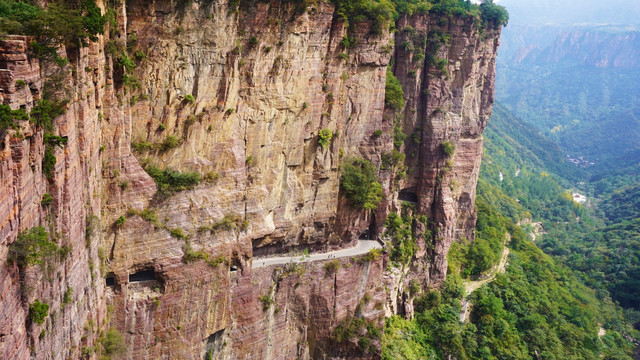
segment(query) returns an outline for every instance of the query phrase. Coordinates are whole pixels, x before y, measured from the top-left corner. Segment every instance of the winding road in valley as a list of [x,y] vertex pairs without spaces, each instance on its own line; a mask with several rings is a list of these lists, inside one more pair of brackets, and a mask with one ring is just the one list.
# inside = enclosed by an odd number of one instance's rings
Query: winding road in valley
[[252,264],[252,269],[275,265],[293,263],[302,263],[314,261],[357,256],[368,253],[371,249],[382,249],[381,244],[375,240],[361,240],[354,247],[323,253],[314,253],[307,256],[300,254],[293,256],[288,256],[264,258],[254,258]]
[[[509,248],[505,245],[502,252],[500,260],[497,266],[494,266],[488,275],[483,279],[475,281],[464,281],[465,291],[465,297],[462,303],[462,310],[460,316],[460,321],[468,321],[470,301],[469,298],[471,294],[482,286],[495,280],[496,276],[504,272],[506,267],[509,253]],[[509,233],[506,234],[505,244],[509,243],[511,237]]]

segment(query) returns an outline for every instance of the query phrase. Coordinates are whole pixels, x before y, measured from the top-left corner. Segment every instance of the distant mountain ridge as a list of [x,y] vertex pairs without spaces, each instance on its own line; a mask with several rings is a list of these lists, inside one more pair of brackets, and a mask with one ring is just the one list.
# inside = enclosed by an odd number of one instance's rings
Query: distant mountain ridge
[[538,0],[534,1],[514,0],[501,0],[499,4],[506,7],[510,14],[510,24],[569,26],[582,25],[600,25],[605,24],[614,25],[640,25],[640,1],[618,0],[603,1],[599,0]]
[[586,65],[598,68],[624,68],[628,69],[640,67],[640,32],[614,33],[589,29],[560,30],[554,41],[546,47],[540,47],[532,44],[518,48],[509,61],[516,63],[529,63],[533,65],[556,64],[564,63],[580,65]]
[[614,182],[622,186],[637,178],[633,174],[640,160],[640,31],[635,31],[633,26],[546,26],[535,24],[526,25],[510,24],[503,33],[499,55],[497,59],[496,99],[523,121],[533,125],[571,157],[583,156],[587,160],[594,163],[589,170],[594,175],[605,172],[622,176]]

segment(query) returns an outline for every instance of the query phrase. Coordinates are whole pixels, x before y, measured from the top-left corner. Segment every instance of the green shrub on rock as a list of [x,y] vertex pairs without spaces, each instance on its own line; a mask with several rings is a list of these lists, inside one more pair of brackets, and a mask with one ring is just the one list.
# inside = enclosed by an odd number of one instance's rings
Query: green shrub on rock
[[443,152],[447,157],[452,157],[455,152],[455,145],[453,145],[453,143],[449,141],[445,141],[441,144],[441,148]]
[[40,302],[37,298],[29,307],[29,319],[34,323],[41,326],[44,322],[48,314],[49,306],[46,302]]
[[152,165],[148,165],[143,168],[154,180],[158,187],[158,191],[160,195],[169,195],[175,192],[191,189],[200,183],[201,179],[201,175],[199,173],[191,172],[182,172],[170,169],[161,169]]
[[370,161],[360,158],[354,158],[346,161],[342,166],[341,187],[344,191],[349,202],[354,206],[369,210],[376,208],[382,199],[382,185],[378,182],[377,175],[377,169]]
[[53,198],[50,194],[46,193],[45,193],[42,198],[41,201],[41,205],[45,207],[49,206],[53,201]]
[[17,129],[17,125],[15,124],[14,120],[26,120],[28,117],[24,109],[12,110],[9,105],[4,105],[0,105],[0,131],[8,129],[8,128]]
[[488,28],[492,28],[496,29],[502,26],[506,26],[509,20],[509,14],[506,9],[502,6],[496,4],[491,0],[485,0],[480,6],[481,16],[483,27]]
[[385,98],[385,105],[390,108],[400,112],[404,106],[404,93],[401,85],[397,78],[395,77],[390,68],[388,68],[386,77]]
[[101,359],[108,359],[113,356],[123,355],[126,351],[126,345],[122,334],[117,330],[113,328],[110,328],[103,337],[100,338],[100,342],[102,347],[102,354],[110,357],[101,356]]
[[321,129],[318,135],[318,142],[324,149],[328,148],[330,144],[333,137],[333,133],[328,129]]
[[19,234],[16,241],[9,245],[8,254],[7,258],[9,263],[16,264],[20,267],[23,268],[29,265],[45,265],[55,260],[59,254],[59,249],[57,245],[49,239],[49,235],[43,227],[36,227]]

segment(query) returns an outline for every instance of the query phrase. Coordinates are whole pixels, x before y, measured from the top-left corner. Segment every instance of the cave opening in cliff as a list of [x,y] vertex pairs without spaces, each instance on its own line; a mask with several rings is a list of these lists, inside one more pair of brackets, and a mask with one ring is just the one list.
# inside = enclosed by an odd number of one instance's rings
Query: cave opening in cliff
[[146,291],[151,288],[154,291],[164,291],[164,282],[160,274],[153,269],[146,268],[129,274],[129,284],[128,289],[134,291]]
[[108,287],[115,287],[116,283],[115,281],[115,277],[113,273],[108,273],[105,279],[106,285]]
[[154,270],[152,268],[151,270],[147,270],[139,271],[135,273],[129,275],[129,282],[136,282],[153,281],[157,281],[156,275]]
[[408,189],[404,189],[399,192],[398,197],[399,200],[413,203],[417,203],[418,201],[418,197],[413,188],[406,188]]
[[238,271],[239,268],[241,268],[241,263],[239,258],[233,257],[231,260],[230,267],[230,271],[233,272]]

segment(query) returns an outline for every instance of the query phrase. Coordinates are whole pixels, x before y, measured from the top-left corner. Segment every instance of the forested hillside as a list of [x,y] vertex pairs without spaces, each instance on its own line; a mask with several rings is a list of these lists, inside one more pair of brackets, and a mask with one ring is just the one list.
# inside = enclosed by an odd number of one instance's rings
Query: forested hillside
[[[453,250],[449,257],[450,263],[448,279],[439,292],[434,290],[418,294],[414,301],[416,312],[414,320],[406,320],[396,316],[387,321],[383,341],[383,359],[442,359],[450,356],[461,359],[632,359],[637,346],[626,337],[636,333],[628,326],[620,309],[607,297],[585,286],[571,270],[559,264],[535,246],[520,227],[485,203],[481,195],[478,200],[478,227],[479,239],[470,248]],[[492,266],[497,261],[495,248],[483,243],[501,244],[507,231],[512,239],[508,244],[511,251],[506,272],[472,294],[468,300],[472,309],[468,321],[460,321],[464,310],[465,289],[462,277],[474,273],[464,270],[489,262]]]
[[[581,176],[586,176],[579,187],[588,188],[593,185],[585,172],[562,160],[561,153],[547,140],[536,136],[532,129],[498,105],[486,132],[484,161],[478,190],[482,197],[513,219],[519,221],[528,218],[541,223],[545,233],[539,235],[537,244],[546,252],[575,271],[584,282],[598,291],[598,297],[604,299],[610,297],[627,309],[628,320],[637,323],[638,317],[634,310],[638,310],[639,286],[640,240],[638,186],[630,187],[609,195],[602,200],[589,197],[586,206],[573,201],[569,193]],[[519,139],[525,142],[531,151],[523,151]],[[524,225],[528,233],[535,230],[529,225]],[[598,181],[609,181],[610,177],[605,176]],[[515,176],[514,169],[520,170],[519,176]],[[498,177],[503,173],[503,181]]]
[[[570,221],[583,213],[584,209],[573,202],[567,190],[573,184],[578,182],[585,176],[584,171],[566,162],[557,145],[549,141],[531,127],[521,121],[499,104],[496,105],[492,118],[485,132],[485,151],[478,190],[485,200],[500,210],[505,215],[517,221],[533,217],[556,221]],[[557,176],[564,173],[564,177]]]
[[[637,347],[627,336],[639,336],[628,324],[634,315],[620,307],[615,302],[626,306],[635,295],[634,277],[620,278],[610,284],[614,289],[610,295],[601,284],[590,280],[593,274],[587,270],[590,253],[579,253],[574,242],[604,226],[602,221],[592,215],[592,210],[574,202],[566,190],[585,173],[566,162],[558,147],[497,103],[485,135],[485,149],[476,205],[478,212],[475,242],[469,243],[464,240],[452,246],[449,256],[449,271],[447,281],[440,292],[430,291],[418,294],[414,301],[416,312],[415,319],[409,321],[398,317],[388,320],[383,339],[383,359],[434,359],[452,356],[459,359],[632,359]],[[621,243],[604,245],[606,253],[595,259],[594,271],[607,271],[615,264],[638,264],[638,249],[633,247],[605,261],[606,256],[618,250]],[[463,288],[470,281],[488,276],[499,260],[505,238],[510,252],[505,272],[467,297]],[[584,259],[583,267],[551,251],[552,256],[543,253],[536,245],[541,244],[550,251],[549,243],[561,244],[572,241],[573,259]],[[535,231],[530,221],[540,221],[547,234],[537,234],[538,240],[534,243],[531,236]],[[465,321],[460,321],[467,301],[471,310]],[[589,288],[584,281],[598,289]]]
[[629,221],[640,218],[640,185],[636,185],[616,191],[608,196],[599,204],[599,208],[603,211],[609,223],[612,223],[625,220]]
[[539,129],[548,138],[558,144],[566,154],[577,160],[585,160],[578,165],[588,169],[609,168],[613,165],[619,165],[624,158],[632,156],[636,161],[640,143],[640,74],[636,69],[595,68],[584,65],[556,64],[539,65],[535,64],[505,64],[500,69],[497,84],[498,99],[502,102],[520,118]]
[[[637,20],[638,5],[634,3],[586,1],[578,7],[567,1],[516,2],[507,0],[500,3],[512,8],[515,27],[506,29],[497,75],[498,100],[485,133],[484,155],[478,187],[476,241],[461,240],[452,246],[449,256],[449,276],[441,292],[432,291],[418,294],[414,301],[416,313],[414,321],[395,317],[386,324],[383,358],[532,359],[632,359],[638,356],[640,316],[637,310],[640,305],[640,167],[640,85],[635,42],[638,36],[633,27],[618,26]],[[496,274],[505,239],[510,253],[504,274]],[[468,296],[464,290],[469,284],[486,278],[486,284]],[[617,7],[627,9],[624,15],[612,10]]]
[[[640,176],[640,69],[639,55],[640,33],[627,17],[619,18],[622,23],[607,22],[607,12],[594,10],[603,6],[588,2],[578,12],[590,9],[594,16],[591,23],[584,16],[585,21],[579,25],[559,22],[539,23],[529,14],[518,10],[523,8],[554,7],[552,3],[542,2],[537,5],[512,4],[516,11],[512,18],[517,23],[504,30],[501,51],[497,61],[496,92],[497,101],[524,122],[530,125],[544,137],[558,146],[565,161],[573,163],[582,176],[576,177],[575,171],[567,171],[549,163],[563,177],[585,183],[582,189],[599,197],[638,183]],[[637,11],[636,6],[629,4],[629,12]],[[559,2],[555,7],[565,6],[567,2]]]

